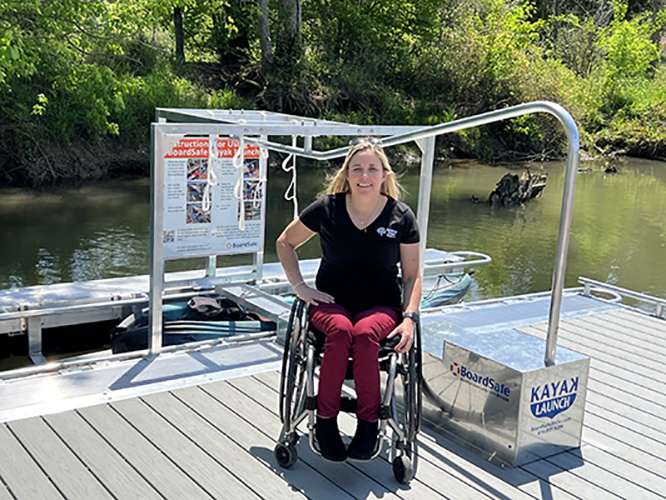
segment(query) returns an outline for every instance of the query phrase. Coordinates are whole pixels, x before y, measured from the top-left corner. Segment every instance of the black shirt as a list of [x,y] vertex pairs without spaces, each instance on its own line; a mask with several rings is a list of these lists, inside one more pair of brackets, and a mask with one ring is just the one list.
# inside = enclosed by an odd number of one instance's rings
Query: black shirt
[[362,311],[378,305],[401,308],[401,293],[397,266],[400,261],[400,243],[417,243],[419,239],[417,223],[413,213],[406,204],[389,197],[385,206],[378,217],[364,229],[358,229],[353,223],[346,209],[346,194],[341,193],[333,195],[324,195],[301,212],[300,219],[304,225],[320,235],[322,258],[316,280],[316,288],[332,295],[337,303],[346,308],[353,316]]

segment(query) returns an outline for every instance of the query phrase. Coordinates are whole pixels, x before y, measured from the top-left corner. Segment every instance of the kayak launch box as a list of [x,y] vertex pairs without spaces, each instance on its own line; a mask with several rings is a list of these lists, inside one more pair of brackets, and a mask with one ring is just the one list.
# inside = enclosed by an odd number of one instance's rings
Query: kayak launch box
[[497,463],[517,466],[580,446],[590,360],[578,353],[558,346],[555,365],[546,367],[543,361],[545,341],[513,329],[488,332],[477,332],[456,328],[442,320],[424,325],[425,334],[431,338],[434,329],[438,339],[444,339],[442,358],[424,353],[424,417],[447,437]]

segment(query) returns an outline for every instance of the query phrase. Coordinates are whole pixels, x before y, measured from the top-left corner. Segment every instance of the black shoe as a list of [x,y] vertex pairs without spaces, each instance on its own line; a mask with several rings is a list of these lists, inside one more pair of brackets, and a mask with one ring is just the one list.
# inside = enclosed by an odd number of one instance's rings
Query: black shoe
[[357,428],[354,436],[347,450],[347,457],[350,459],[362,461],[366,461],[371,459],[376,447],[378,434],[378,421],[370,422],[358,419]]
[[346,449],[342,440],[340,434],[337,424],[337,418],[323,418],[317,417],[317,421],[315,431],[321,454],[326,459],[333,462],[344,462],[347,457]]

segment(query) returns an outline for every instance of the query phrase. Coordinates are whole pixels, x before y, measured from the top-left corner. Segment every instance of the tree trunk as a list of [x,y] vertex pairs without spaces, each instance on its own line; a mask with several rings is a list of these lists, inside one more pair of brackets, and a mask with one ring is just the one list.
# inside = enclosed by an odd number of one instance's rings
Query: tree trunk
[[[661,11],[665,8],[666,4],[665,0],[652,0],[652,6],[651,4],[652,13],[652,17],[653,23],[656,23],[657,17]],[[659,48],[661,39],[664,32],[666,28],[663,26],[652,34],[651,39]],[[659,61],[657,58],[652,64],[653,68],[657,69],[659,65]]]
[[514,174],[508,173],[503,176],[497,184],[496,188],[489,196],[489,202],[492,207],[509,206],[522,204],[541,194],[546,185],[547,178],[547,174],[531,174],[529,169],[520,176]]
[[182,63],[185,59],[184,50],[183,21],[183,7],[174,7],[173,14],[174,18],[175,41],[176,45],[175,52],[177,60]]
[[276,47],[276,56],[280,68],[290,73],[295,70],[300,59],[302,50],[301,31],[301,0],[278,0],[278,21]]
[[214,44],[222,65],[232,72],[238,71],[241,65],[247,63],[250,46],[250,9],[248,5],[252,0],[227,0],[219,3],[218,8],[211,12],[213,27],[210,40]]
[[273,69],[273,51],[270,33],[270,26],[268,4],[268,0],[256,0],[261,13],[259,21],[259,33],[261,52],[261,67],[264,74],[267,75],[271,73]]

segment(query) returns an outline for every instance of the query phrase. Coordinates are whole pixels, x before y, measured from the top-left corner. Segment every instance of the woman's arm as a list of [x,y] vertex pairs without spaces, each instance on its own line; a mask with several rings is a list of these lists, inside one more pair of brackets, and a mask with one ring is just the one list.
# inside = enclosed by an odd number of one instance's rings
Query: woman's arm
[[[402,273],[403,287],[403,313],[418,312],[421,300],[421,293],[420,254],[419,243],[400,244],[400,257]],[[406,352],[410,349],[413,342],[415,324],[413,320],[409,318],[404,318],[402,322],[387,336],[390,338],[396,335],[401,335],[401,340],[394,350],[399,353]]]
[[334,302],[333,297],[325,293],[310,287],[304,282],[300,269],[296,249],[310,239],[315,233],[306,226],[297,218],[289,224],[278,238],[276,242],[276,248],[278,256],[289,281],[294,289],[299,298],[312,305],[317,305],[319,302],[330,303]]

